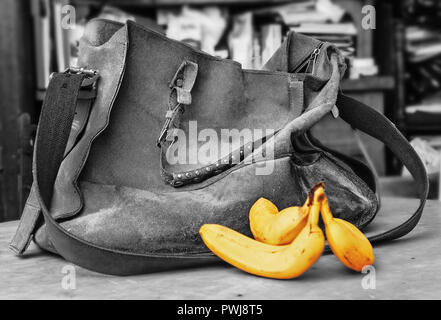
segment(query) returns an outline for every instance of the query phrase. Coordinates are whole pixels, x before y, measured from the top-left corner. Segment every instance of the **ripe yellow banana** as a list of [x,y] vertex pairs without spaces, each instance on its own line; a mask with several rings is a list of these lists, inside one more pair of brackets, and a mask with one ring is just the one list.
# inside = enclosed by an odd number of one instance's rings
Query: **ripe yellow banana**
[[321,201],[324,195],[323,187],[321,186],[315,191],[307,224],[292,243],[288,245],[280,246],[269,245],[252,239],[224,226],[212,224],[206,224],[201,227],[200,232],[203,240],[209,249],[222,259],[236,267],[249,273],[261,276],[280,279],[288,279],[298,277],[311,267],[322,254],[324,247],[324,235],[318,224]]
[[325,224],[327,240],[333,252],[339,259],[347,267],[356,271],[361,271],[363,267],[374,263],[374,257],[372,245],[363,233],[356,227],[352,224],[342,219],[334,218],[330,210],[328,201],[325,195],[322,204],[321,212],[323,220]]
[[311,191],[307,199],[302,207],[295,206],[286,208],[280,211],[277,208],[272,202],[264,198],[258,199],[255,204],[251,207],[249,215],[250,229],[255,239],[261,242],[274,245],[282,245],[291,243],[297,236],[305,226],[307,222],[314,190],[321,186],[323,187],[323,183],[318,183]]

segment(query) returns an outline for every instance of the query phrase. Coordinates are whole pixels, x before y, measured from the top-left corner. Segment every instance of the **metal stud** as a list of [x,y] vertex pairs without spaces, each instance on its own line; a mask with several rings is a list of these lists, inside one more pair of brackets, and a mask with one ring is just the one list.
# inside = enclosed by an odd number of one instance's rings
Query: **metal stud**
[[173,184],[175,187],[180,186],[182,186],[184,183],[180,181],[174,181]]

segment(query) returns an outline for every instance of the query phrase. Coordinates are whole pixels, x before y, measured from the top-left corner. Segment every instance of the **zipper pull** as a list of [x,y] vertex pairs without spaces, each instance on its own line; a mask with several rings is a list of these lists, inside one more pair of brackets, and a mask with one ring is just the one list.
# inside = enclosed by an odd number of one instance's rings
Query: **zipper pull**
[[[320,53],[320,48],[315,48],[313,52],[310,57],[306,71],[306,73],[314,74],[315,70],[315,67],[318,56]],[[309,72],[311,64],[312,64],[312,70]]]
[[313,56],[313,64],[311,74],[314,74],[315,70],[315,66],[316,66],[317,59],[320,53],[320,48],[316,48],[314,51]]
[[324,43],[320,43],[306,59],[304,59],[302,63],[301,63],[292,71],[290,72],[296,73],[301,72],[306,73],[310,73],[309,70],[312,63],[312,72],[313,74],[315,70],[315,66],[317,59],[318,55],[319,55],[321,50],[320,50]]

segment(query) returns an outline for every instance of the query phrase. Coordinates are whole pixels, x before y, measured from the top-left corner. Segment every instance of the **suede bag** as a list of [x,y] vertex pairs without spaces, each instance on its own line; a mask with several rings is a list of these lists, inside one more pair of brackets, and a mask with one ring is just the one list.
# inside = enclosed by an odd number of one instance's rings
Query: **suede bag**
[[[250,236],[248,217],[250,207],[260,196],[271,200],[280,208],[302,204],[311,188],[319,181],[323,181],[335,216],[349,221],[362,229],[372,221],[379,209],[374,175],[366,164],[325,147],[310,134],[309,129],[330,112],[357,128],[385,142],[415,177],[421,204],[409,220],[392,230],[384,230],[370,237],[372,242],[396,239],[412,230],[421,216],[427,194],[428,183],[424,167],[413,149],[388,119],[369,107],[342,94],[338,88],[345,69],[344,59],[333,45],[291,32],[286,40],[262,70],[243,70],[238,62],[216,58],[129,21],[123,24],[102,20],[92,20],[87,26],[80,44],[79,68],[72,68],[52,75],[41,114],[34,153],[34,184],[23,212],[20,224],[9,248],[22,255],[32,239],[41,247],[85,268],[108,274],[126,275],[199,265],[219,261],[204,245],[198,232],[203,223],[219,223]],[[213,139],[194,138],[197,133]]]

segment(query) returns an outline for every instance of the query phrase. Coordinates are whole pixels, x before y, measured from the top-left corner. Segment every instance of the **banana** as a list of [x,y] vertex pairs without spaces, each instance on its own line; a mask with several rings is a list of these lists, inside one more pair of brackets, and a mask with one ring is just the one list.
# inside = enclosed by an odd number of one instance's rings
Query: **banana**
[[324,235],[322,231],[318,226],[318,222],[321,204],[321,200],[324,196],[323,185],[315,190],[307,223],[292,243],[288,245],[278,246],[263,243],[250,238],[224,226],[213,224],[205,224],[200,229],[200,234],[204,242],[211,251],[225,261],[238,268],[249,273],[260,276],[279,279],[288,279],[298,277],[308,270],[318,259],[322,254],[324,247]]
[[305,226],[307,222],[311,203],[314,191],[321,186],[323,187],[323,183],[319,183],[311,190],[306,201],[302,207],[295,206],[286,208],[280,211],[277,208],[272,202],[264,198],[259,198],[251,208],[249,215],[250,229],[255,239],[264,243],[275,245],[282,245],[291,243]]
[[325,224],[327,240],[333,252],[345,266],[356,271],[361,271],[364,266],[371,265],[374,263],[374,257],[372,245],[363,233],[356,227],[352,224],[342,219],[334,218],[330,210],[328,201],[325,195],[322,203],[321,212],[323,220]]

